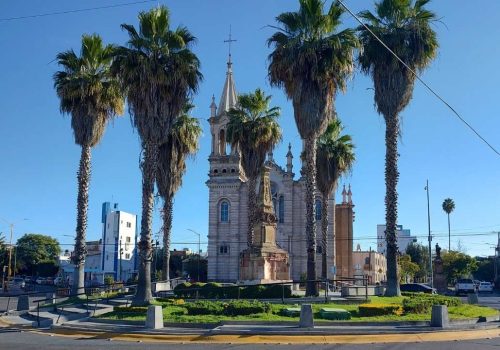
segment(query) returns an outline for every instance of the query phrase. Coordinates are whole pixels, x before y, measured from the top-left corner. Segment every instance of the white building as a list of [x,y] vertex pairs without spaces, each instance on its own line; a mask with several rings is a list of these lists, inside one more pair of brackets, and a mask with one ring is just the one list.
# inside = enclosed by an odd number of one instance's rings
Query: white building
[[[410,229],[403,229],[403,225],[397,225],[397,243],[398,251],[402,254],[404,254],[408,245],[413,242],[417,242],[417,238],[415,236],[411,236]],[[385,233],[386,225],[377,225],[377,252],[383,254],[385,257],[387,250],[387,246],[386,242]]]
[[103,278],[106,276],[112,276],[115,281],[126,281],[136,273],[136,240],[137,238],[136,231],[137,216],[117,209],[119,204],[115,203],[112,208],[110,202],[104,202],[102,208],[103,237],[102,240],[102,255],[101,270],[103,274]]

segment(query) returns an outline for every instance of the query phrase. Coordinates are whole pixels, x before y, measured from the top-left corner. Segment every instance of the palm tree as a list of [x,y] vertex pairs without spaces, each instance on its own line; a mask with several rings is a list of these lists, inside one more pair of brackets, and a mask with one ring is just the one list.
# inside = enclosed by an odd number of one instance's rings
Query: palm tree
[[186,103],[181,115],[176,119],[166,142],[160,146],[158,166],[156,180],[158,191],[164,202],[163,211],[163,253],[162,280],[169,280],[170,242],[173,214],[173,199],[175,194],[182,185],[182,177],[186,170],[186,159],[189,155],[193,155],[198,150],[198,144],[202,131],[200,124],[197,118],[189,116],[189,112],[194,106],[188,103]]
[[283,87],[288,98],[292,100],[295,120],[300,135],[304,143],[305,154],[306,218],[307,254],[307,280],[306,295],[317,295],[317,289],[314,281],[316,277],[316,238],[315,215],[316,169],[316,138],[324,132],[329,121],[334,118],[334,98],[338,90],[344,90],[348,79],[354,70],[354,52],[358,45],[358,41],[354,31],[350,29],[338,31],[344,11],[337,1],[332,4],[327,13],[323,13],[324,2],[320,0],[299,0],[300,7],[297,12],[286,12],[279,15],[276,19],[280,26],[278,31],[268,39],[268,46],[274,46],[274,50],[269,56],[270,63],[268,70],[271,86]]
[[368,28],[375,34],[414,71],[421,71],[427,67],[435,56],[437,51],[438,45],[436,34],[430,26],[436,15],[423,7],[430,1],[429,0],[382,0],[375,4],[376,14],[364,10],[358,15],[367,22],[367,28],[359,26],[359,35],[363,48],[359,56],[359,63],[362,71],[373,76],[375,94],[374,98],[378,113],[383,115],[386,125],[385,141],[386,145],[385,172],[386,194],[385,198],[386,212],[387,270],[387,284],[386,295],[393,296],[400,295],[397,265],[397,239],[396,234],[398,193],[396,189],[399,176],[397,163],[398,153],[397,149],[400,132],[399,114],[409,103],[412,96],[415,79],[415,75],[401,63],[369,32]]
[[141,141],[142,153],[141,169],[142,173],[142,212],[139,248],[140,260],[138,286],[133,302],[134,306],[149,304],[152,298],[150,273],[152,256],[151,233],[154,198],[153,193],[160,145],[166,142],[172,125],[181,112],[188,96],[197,90],[202,76],[199,71],[200,61],[190,49],[196,38],[183,26],[171,31],[169,12],[166,7],[160,6],[147,12],[139,12],[139,32],[133,25],[125,24],[121,26],[129,35],[128,46],[117,48],[112,71],[118,76],[125,91],[133,124],[137,129]]
[[322,240],[322,278],[327,280],[328,276],[327,271],[328,223],[328,206],[330,194],[333,198],[333,211],[332,215],[333,233],[333,251],[335,255],[335,193],[338,179],[351,170],[355,160],[354,147],[351,136],[346,134],[341,135],[343,128],[340,120],[337,119],[329,123],[325,132],[319,138],[317,144],[317,156],[316,160],[317,174],[317,182],[318,190],[322,196],[322,209],[321,218]]
[[448,249],[450,252],[451,248],[451,239],[450,220],[450,213],[454,211],[455,207],[455,204],[452,198],[447,198],[443,201],[442,206],[443,210],[447,213],[448,219],[449,240],[449,247]]
[[256,197],[256,182],[268,152],[272,150],[281,139],[281,129],[277,121],[280,114],[279,107],[269,107],[271,96],[266,96],[263,91],[257,88],[254,93],[243,94],[238,97],[238,104],[233,108],[228,111],[229,121],[227,127],[227,139],[233,148],[239,149],[241,156],[241,162],[244,172],[248,179],[248,222],[247,245],[252,248],[254,241],[254,231],[253,227],[255,219]]
[[82,35],[82,42],[79,56],[72,50],[59,53],[56,58],[63,70],[56,72],[53,77],[55,89],[60,100],[60,111],[71,115],[71,124],[76,144],[82,147],[79,168],[77,175],[78,183],[77,214],[77,220],[74,253],[72,260],[75,266],[75,281],[73,285],[73,292],[79,294],[84,293],[84,267],[87,250],[85,243],[86,239],[88,200],[91,171],[91,148],[100,142],[104,133],[107,122],[116,115],[123,114],[123,97],[118,82],[110,75],[110,66],[112,61],[113,45],[104,45],[99,35]]

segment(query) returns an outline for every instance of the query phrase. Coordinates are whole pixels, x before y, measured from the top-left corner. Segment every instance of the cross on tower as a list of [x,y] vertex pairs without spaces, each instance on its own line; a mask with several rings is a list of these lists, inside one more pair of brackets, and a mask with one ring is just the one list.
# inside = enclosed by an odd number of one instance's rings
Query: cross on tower
[[231,57],[231,44],[232,42],[236,42],[237,41],[236,39],[232,39],[231,32],[231,26],[230,24],[229,37],[227,40],[224,40],[225,43],[228,43],[228,49],[229,57]]

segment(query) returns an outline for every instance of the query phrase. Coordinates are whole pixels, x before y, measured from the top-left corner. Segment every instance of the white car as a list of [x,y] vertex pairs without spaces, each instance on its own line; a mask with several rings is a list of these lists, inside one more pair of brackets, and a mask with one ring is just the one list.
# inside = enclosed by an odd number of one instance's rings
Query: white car
[[488,292],[492,293],[493,291],[493,287],[492,283],[488,282],[480,282],[479,286],[478,287],[478,292]]

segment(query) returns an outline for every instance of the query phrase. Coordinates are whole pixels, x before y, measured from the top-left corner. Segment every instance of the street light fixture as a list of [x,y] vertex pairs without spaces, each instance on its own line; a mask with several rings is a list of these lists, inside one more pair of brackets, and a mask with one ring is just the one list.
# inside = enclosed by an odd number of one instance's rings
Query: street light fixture
[[201,234],[192,229],[190,229],[188,228],[187,230],[197,235],[198,237],[198,253],[197,270],[197,280],[199,283],[200,279],[200,250],[201,252],[200,246]]

